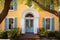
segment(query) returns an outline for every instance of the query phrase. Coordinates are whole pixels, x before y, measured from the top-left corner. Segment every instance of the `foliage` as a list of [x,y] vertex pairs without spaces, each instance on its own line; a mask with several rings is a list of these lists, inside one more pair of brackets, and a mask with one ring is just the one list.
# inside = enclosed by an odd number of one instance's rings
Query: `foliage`
[[55,32],[55,37],[59,39],[60,39],[60,32],[56,31]]
[[19,32],[20,34],[19,28],[13,28],[13,29],[6,31],[0,32],[0,38],[5,39],[10,38],[8,39],[18,37],[19,34],[20,36]]
[[51,31],[48,32],[48,37],[55,37],[55,32]]
[[40,31],[38,32],[40,37],[41,39],[41,37],[46,38],[55,38],[60,39],[60,32],[58,31],[45,31],[47,30],[43,28],[38,30]]
[[4,32],[0,32],[0,38],[4,39],[8,38],[7,33],[7,31],[2,31]]
[[38,30],[40,31],[38,32],[40,37],[47,37],[48,36],[47,33],[46,29],[42,28]]
[[4,5],[4,0],[0,0],[0,11],[3,9]]
[[19,31],[19,29],[18,28],[14,28],[10,30],[9,30],[7,34],[8,34],[8,38],[15,38],[17,35]]
[[12,0],[10,5],[12,5],[12,6],[17,4],[17,1],[16,0]]
[[32,6],[32,0],[27,0],[27,1],[26,5],[30,7]]

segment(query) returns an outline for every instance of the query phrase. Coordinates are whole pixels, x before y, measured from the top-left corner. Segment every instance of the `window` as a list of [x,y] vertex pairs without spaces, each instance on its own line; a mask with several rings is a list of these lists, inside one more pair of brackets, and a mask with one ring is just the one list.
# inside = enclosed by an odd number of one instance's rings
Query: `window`
[[34,17],[32,14],[28,13],[25,17]]
[[5,18],[5,30],[9,30],[13,28],[16,28],[17,26],[17,19],[15,18]]
[[54,10],[54,4],[53,0],[51,0],[50,9],[53,10]]
[[46,21],[46,29],[49,30],[50,30],[50,18],[47,18]]
[[43,18],[43,28],[44,28],[49,31],[51,31],[52,30],[53,32],[54,28],[54,18]]
[[10,5],[10,10],[16,10],[17,6],[17,4],[16,0],[12,0],[11,4]]
[[28,18],[28,20],[27,18],[25,23],[26,25],[24,26],[29,27],[33,27],[33,19],[30,19],[30,18],[35,17],[30,13],[29,13],[24,17]]
[[33,19],[26,19],[25,25],[26,24],[25,26],[28,27],[33,27]]
[[13,18],[9,18],[9,29],[12,29],[14,27],[14,23]]

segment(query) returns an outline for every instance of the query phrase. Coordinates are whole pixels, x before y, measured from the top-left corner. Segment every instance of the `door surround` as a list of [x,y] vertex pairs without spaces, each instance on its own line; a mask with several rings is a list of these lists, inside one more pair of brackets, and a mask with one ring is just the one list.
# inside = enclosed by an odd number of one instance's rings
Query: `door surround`
[[29,13],[31,13],[34,17],[33,16],[34,22],[33,24],[34,28],[34,32],[32,33],[37,34],[38,28],[38,22],[39,14],[38,13],[35,9],[29,8],[27,9],[26,9],[22,12],[20,16],[21,20],[20,23],[21,21],[21,27],[20,27],[22,35],[23,34],[27,33],[25,31],[25,16]]

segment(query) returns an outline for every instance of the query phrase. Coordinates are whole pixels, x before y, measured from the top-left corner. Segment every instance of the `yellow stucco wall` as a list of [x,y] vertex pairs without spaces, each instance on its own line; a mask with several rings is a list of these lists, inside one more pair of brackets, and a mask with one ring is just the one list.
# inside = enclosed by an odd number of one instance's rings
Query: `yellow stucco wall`
[[[13,11],[11,10],[10,9],[6,18],[12,16],[16,18],[17,18],[17,27],[19,27],[20,28],[21,24],[20,26],[21,22],[20,16],[22,12],[26,9],[27,9],[27,5],[26,7],[25,2],[22,4],[20,4],[17,0],[17,10]],[[53,17],[54,19],[54,26],[55,30],[59,30],[59,29],[58,25],[59,27],[58,23],[58,19],[59,21],[58,17],[57,17],[54,15],[48,12],[43,10],[43,9],[38,10],[38,8],[36,8],[36,12],[37,11],[39,15],[39,20],[38,18],[39,22],[38,21],[39,25],[38,23],[39,27],[40,28],[44,27],[41,25],[43,24],[42,21],[43,18],[49,16],[49,17]],[[1,27],[3,31],[4,29],[4,19],[3,21],[0,25],[0,29]],[[34,8],[33,7],[33,9],[34,9]]]

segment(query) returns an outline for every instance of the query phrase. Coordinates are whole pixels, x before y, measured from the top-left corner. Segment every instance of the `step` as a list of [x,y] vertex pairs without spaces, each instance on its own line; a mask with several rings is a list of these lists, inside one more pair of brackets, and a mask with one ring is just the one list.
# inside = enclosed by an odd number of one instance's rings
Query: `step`
[[38,34],[21,34],[20,36],[20,40],[39,40],[40,39]]

